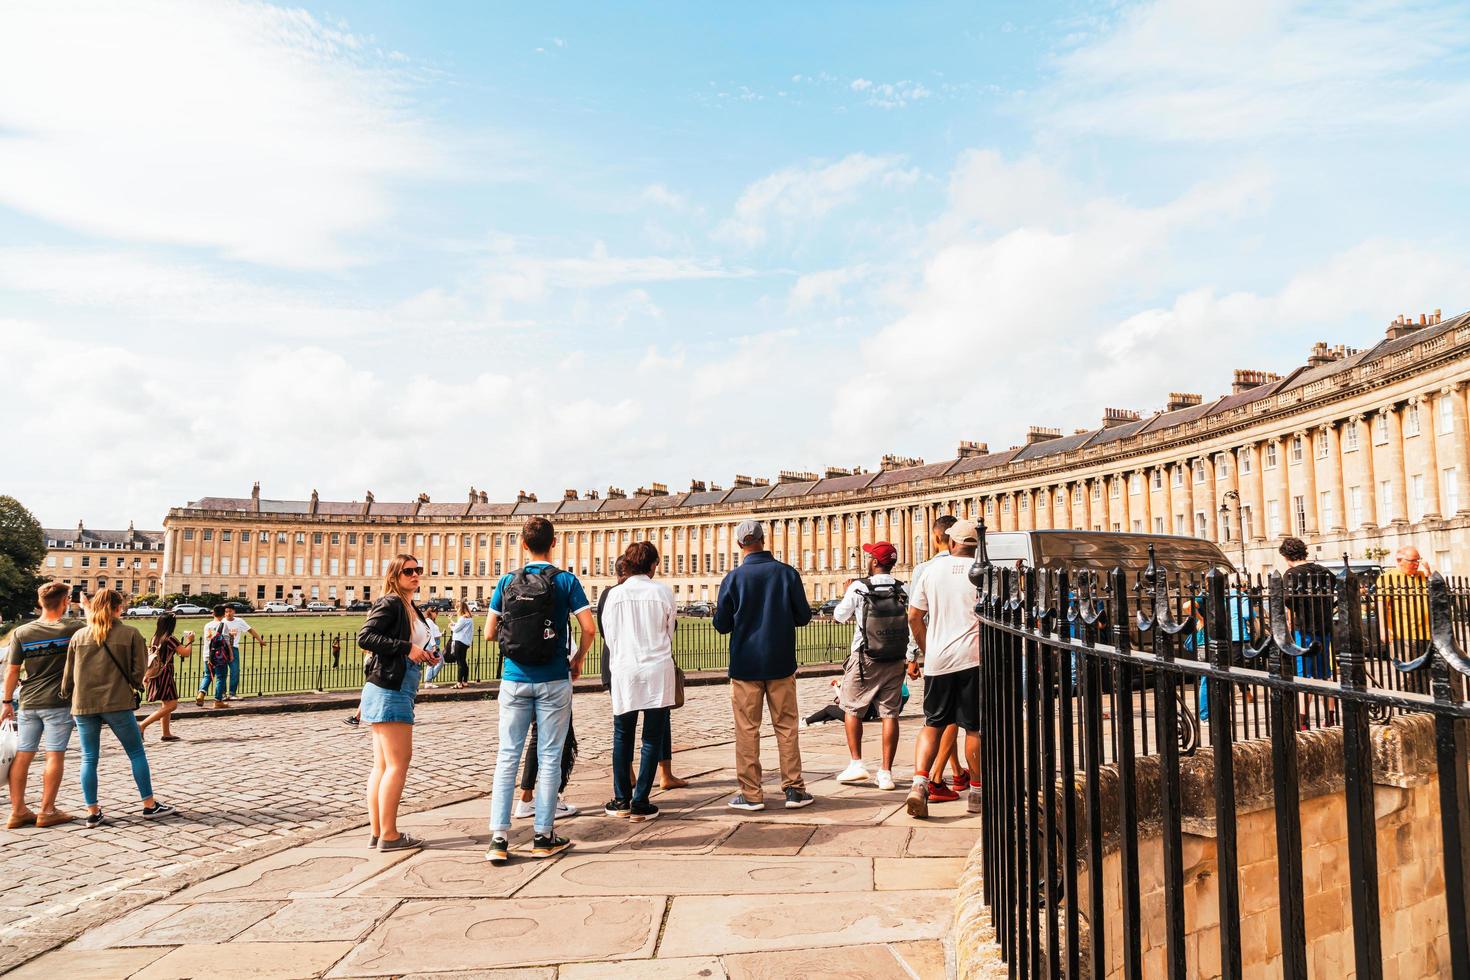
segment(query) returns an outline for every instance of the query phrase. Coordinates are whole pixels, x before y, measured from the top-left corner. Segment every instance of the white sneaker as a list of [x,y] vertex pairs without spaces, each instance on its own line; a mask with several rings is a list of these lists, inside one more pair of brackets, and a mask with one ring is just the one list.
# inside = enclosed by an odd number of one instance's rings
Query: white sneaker
[[512,816],[517,819],[533,817],[535,812],[534,801],[517,800],[514,805]]
[[555,816],[558,820],[573,817],[579,813],[578,807],[567,802],[560,796],[558,796]]
[[861,760],[852,760],[846,769],[840,774],[836,778],[839,783],[853,783],[864,782],[871,777]]
[[879,770],[877,774],[876,783],[878,789],[888,791],[895,789],[895,782],[890,771],[886,770]]

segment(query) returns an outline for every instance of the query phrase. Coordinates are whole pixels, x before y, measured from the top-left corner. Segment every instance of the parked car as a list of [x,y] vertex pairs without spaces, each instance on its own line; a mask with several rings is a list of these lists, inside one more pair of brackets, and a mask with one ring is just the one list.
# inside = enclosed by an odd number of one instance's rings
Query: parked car
[[840,600],[836,599],[830,599],[818,605],[813,608],[813,615],[830,618],[833,614]]
[[263,611],[269,613],[294,613],[300,608],[284,600],[271,600],[263,607]]
[[712,608],[709,603],[703,602],[688,603],[685,607],[682,614],[693,617],[707,617],[712,615]]
[[306,609],[309,612],[335,612],[339,611],[335,603],[317,600],[313,600],[307,604]]
[[128,608],[125,613],[126,616],[157,617],[164,614],[166,610],[146,604]]
[[453,611],[455,605],[454,600],[444,597],[433,597],[419,604],[422,609],[435,609],[441,612]]
[[196,615],[207,614],[211,612],[209,608],[193,604],[184,603],[173,606],[170,611],[176,615]]
[[345,607],[345,611],[350,612],[365,612],[370,611],[372,607],[372,603],[366,600],[356,600],[351,602]]
[[233,609],[238,613],[249,613],[254,611],[254,607],[249,602],[241,600],[232,600],[224,603],[227,607]]
[[475,599],[468,599],[466,602],[468,608],[472,614],[477,614],[483,611],[481,603]]

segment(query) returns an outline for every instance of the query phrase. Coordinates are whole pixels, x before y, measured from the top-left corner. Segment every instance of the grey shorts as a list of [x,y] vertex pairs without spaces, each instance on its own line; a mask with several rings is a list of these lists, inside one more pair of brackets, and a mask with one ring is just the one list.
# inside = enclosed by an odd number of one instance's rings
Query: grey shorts
[[17,751],[33,753],[38,751],[63,752],[67,750],[75,723],[69,706],[48,708],[25,708],[17,711],[18,737]]
[[839,703],[844,712],[862,717],[872,705],[880,718],[899,718],[903,702],[902,691],[907,663],[902,659],[891,661],[874,661],[853,653],[847,661],[839,691]]

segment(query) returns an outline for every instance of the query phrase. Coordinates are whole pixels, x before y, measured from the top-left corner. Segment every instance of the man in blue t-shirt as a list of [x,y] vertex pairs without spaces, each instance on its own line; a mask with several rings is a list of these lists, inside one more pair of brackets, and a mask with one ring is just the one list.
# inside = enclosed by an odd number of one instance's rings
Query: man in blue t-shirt
[[[494,777],[490,826],[492,840],[486,856],[493,863],[504,863],[509,857],[507,835],[510,828],[516,775],[531,724],[535,722],[538,777],[535,791],[533,857],[549,857],[566,849],[570,842],[554,833],[560,764],[571,726],[572,681],[580,676],[582,664],[596,633],[591,608],[579,580],[569,571],[559,571],[552,581],[552,625],[557,653],[545,664],[528,664],[504,657],[499,695],[499,746]],[[556,541],[554,526],[544,517],[531,517],[522,528],[521,545],[530,559],[521,571],[531,576],[552,565],[550,557]],[[504,593],[519,573],[502,575],[491,598],[485,633],[499,639]],[[581,630],[576,654],[571,651],[569,619],[575,615]]]

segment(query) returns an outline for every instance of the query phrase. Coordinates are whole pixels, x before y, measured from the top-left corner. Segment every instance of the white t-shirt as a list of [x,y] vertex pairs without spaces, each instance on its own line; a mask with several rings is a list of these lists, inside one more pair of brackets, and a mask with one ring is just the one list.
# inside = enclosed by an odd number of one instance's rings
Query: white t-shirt
[[[858,622],[870,591],[861,580],[854,580],[833,612],[833,620],[839,623]],[[898,580],[892,575],[879,573],[868,577],[873,585],[893,584]],[[857,654],[862,644],[862,629],[854,629],[850,651]],[[906,594],[908,590],[907,586],[902,586]]]
[[924,674],[931,677],[979,666],[979,644],[978,621],[974,611],[979,591],[969,582],[968,573],[974,562],[973,557],[943,555],[930,560],[911,588],[911,606],[928,613]]
[[231,641],[233,646],[239,649],[240,641],[240,637],[251,629],[248,623],[239,617],[222,621],[229,632]]

